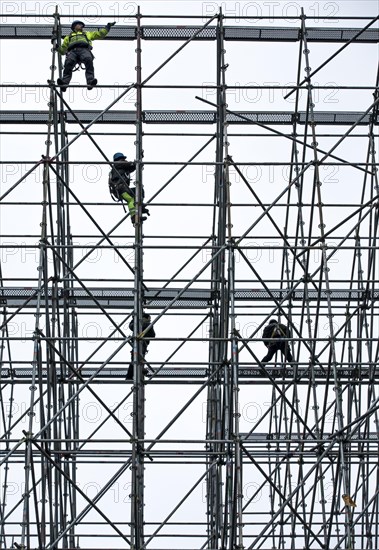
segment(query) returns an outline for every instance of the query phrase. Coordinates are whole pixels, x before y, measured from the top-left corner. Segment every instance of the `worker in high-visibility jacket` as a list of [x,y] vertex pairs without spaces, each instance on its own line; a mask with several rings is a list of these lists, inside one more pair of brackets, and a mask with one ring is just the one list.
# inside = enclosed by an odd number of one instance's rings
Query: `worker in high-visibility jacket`
[[76,20],[71,25],[72,32],[64,38],[61,46],[57,49],[60,54],[66,56],[62,78],[58,78],[57,82],[60,87],[62,92],[65,92],[71,80],[74,67],[82,62],[85,66],[85,73],[87,85],[87,89],[91,90],[97,83],[97,79],[95,78],[93,61],[94,57],[92,53],[92,41],[105,38],[108,33],[115,22],[109,23],[102,29],[95,31],[83,31],[85,25],[82,21]]

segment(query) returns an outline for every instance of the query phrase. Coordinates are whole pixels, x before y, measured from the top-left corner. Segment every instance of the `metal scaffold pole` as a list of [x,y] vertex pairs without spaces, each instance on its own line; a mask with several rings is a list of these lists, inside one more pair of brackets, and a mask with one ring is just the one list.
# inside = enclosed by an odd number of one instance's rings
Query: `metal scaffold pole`
[[[222,32],[223,18],[221,9],[217,21],[216,72],[217,114],[216,145],[216,162],[214,176],[215,186],[212,240],[215,254],[212,264],[212,293],[214,297],[210,317],[210,338],[209,359],[211,367],[210,374],[215,374],[208,387],[207,421],[207,431],[208,447],[213,456],[208,462],[215,466],[209,470],[207,483],[208,521],[208,548],[218,548],[224,545],[226,533],[224,508],[227,506],[226,493],[223,489],[224,466],[224,444],[215,443],[211,440],[227,439],[226,427],[229,412],[227,382],[227,368],[226,361],[227,351],[224,341],[227,331],[228,306],[227,283],[225,276],[225,250],[221,250],[225,245],[226,217],[226,193],[223,167],[224,153],[225,93],[223,74],[224,49]],[[217,374],[221,366],[224,376]]]
[[131,536],[132,548],[138,549],[143,547],[144,543],[144,442],[145,436],[145,396],[144,373],[144,363],[140,336],[143,330],[142,326],[143,306],[143,237],[142,210],[141,206],[143,194],[142,168],[143,156],[142,133],[142,65],[141,54],[142,50],[141,37],[141,17],[140,8],[138,8],[137,19],[137,63],[136,68],[137,74],[136,85],[137,99],[136,106],[137,110],[136,131],[136,205],[135,228],[135,256],[134,279],[134,312],[133,316],[134,322],[133,361],[134,369],[133,422],[132,474],[131,517]]

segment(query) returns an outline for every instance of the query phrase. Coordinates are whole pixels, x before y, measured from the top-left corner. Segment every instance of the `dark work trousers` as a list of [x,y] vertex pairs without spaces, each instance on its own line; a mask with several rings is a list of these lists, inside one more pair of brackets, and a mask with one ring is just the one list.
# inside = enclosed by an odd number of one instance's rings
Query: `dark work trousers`
[[72,77],[72,73],[74,68],[77,63],[83,63],[85,66],[85,73],[87,84],[91,83],[94,78],[94,73],[93,56],[91,52],[88,48],[84,47],[76,47],[67,52],[64,68],[63,74],[62,83],[67,86],[70,82]]
[[[149,342],[141,340],[141,346],[142,358],[141,355],[139,361],[144,364],[145,357],[147,350]],[[131,380],[133,379],[134,375],[133,354],[133,349],[131,352],[131,361],[128,370],[127,374],[126,379]]]
[[281,352],[285,357],[288,362],[292,362],[293,360],[289,344],[288,342],[285,342],[281,341],[283,342],[276,342],[272,344],[270,344],[268,348],[268,352],[264,358],[262,359],[262,363],[266,363],[270,361],[273,357],[277,351],[282,351]]

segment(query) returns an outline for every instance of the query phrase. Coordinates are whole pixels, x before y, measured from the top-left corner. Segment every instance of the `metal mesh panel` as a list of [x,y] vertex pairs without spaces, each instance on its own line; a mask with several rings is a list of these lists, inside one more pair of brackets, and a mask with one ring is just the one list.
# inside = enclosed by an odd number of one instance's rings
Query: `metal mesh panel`
[[[258,40],[275,41],[298,41],[300,37],[300,28],[260,27],[225,27],[224,29],[224,36],[226,40],[249,40],[254,41]],[[144,40],[185,40],[192,37],[195,32],[202,27],[194,26],[143,26],[142,31]],[[53,25],[53,17],[50,24],[21,25],[17,26],[4,24],[0,25],[0,37],[14,39],[40,38],[45,39],[51,37]],[[361,29],[333,29],[307,28],[307,40],[317,42],[346,42],[355,36]],[[136,26],[130,26],[116,25],[107,36],[107,40],[134,40],[136,36]],[[379,29],[368,29],[357,38],[357,42],[379,42]],[[216,27],[206,27],[193,40],[216,40]],[[71,32],[70,25],[61,25],[62,38]],[[84,27],[89,31],[93,31],[103,27],[103,23],[95,26],[91,25]]]
[[[325,300],[329,298],[333,300],[358,300],[362,299],[363,295],[363,290],[362,292],[354,290],[339,290],[323,291],[319,292],[315,290],[308,290],[308,295],[311,300],[316,300],[320,294],[321,300]],[[303,299],[303,292],[300,298],[300,293],[296,290],[295,295],[297,299]]]
[[191,124],[196,123],[202,124],[203,123],[214,123],[216,120],[216,116],[215,112],[209,111],[144,111],[144,123],[189,123]]
[[[295,301],[303,301],[307,295],[309,300],[314,301],[318,299],[324,301],[330,298],[333,301],[359,301],[364,299],[375,300],[379,299],[379,290],[372,292],[368,292],[356,290],[340,289],[318,291],[309,289],[305,297],[304,290],[294,290],[289,297],[290,290],[280,289],[273,289],[269,291],[262,289],[237,289],[235,293],[236,302],[264,300],[269,301],[282,300],[287,297]],[[76,288],[68,292],[60,288],[58,292],[58,300],[67,299],[71,305],[76,305],[83,307],[97,307],[89,292],[103,305],[111,307],[129,307],[133,306],[134,293],[133,289],[103,288],[89,288],[88,292],[81,288]],[[195,308],[203,308],[208,307],[212,299],[212,291],[207,289],[187,289],[176,301],[174,307]],[[180,289],[151,289],[144,292],[148,308],[163,308],[179,295]],[[28,305],[34,304],[36,297],[36,289],[18,288],[10,288],[2,287],[0,291],[0,296],[9,306],[18,305],[33,296]],[[52,296],[50,288],[47,296]],[[40,296],[44,297],[43,291]]]
[[[364,31],[361,35],[356,38],[357,42],[379,42],[379,29],[375,29],[368,29]],[[351,40],[357,33],[357,29],[342,29],[342,36],[345,41]]]
[[[314,121],[318,124],[330,124],[347,125],[351,125],[355,123],[362,117],[363,113],[345,112],[314,112]],[[366,125],[370,123],[370,115],[366,115],[361,121],[360,119],[359,125]],[[306,113],[302,111],[299,115],[299,123],[304,124],[306,120]]]
[[[76,116],[79,120],[80,121],[84,123],[90,122],[96,116],[96,112],[80,111],[76,111],[75,114]],[[68,123],[77,122],[74,116],[70,112],[66,112],[65,115],[66,120]]]
[[[333,124],[335,121],[335,115],[333,112],[327,113],[323,113],[315,112],[314,115],[314,121],[317,123],[324,123]],[[305,124],[308,119],[308,123],[310,119],[309,113],[307,116],[307,113],[303,112],[299,112],[298,115],[298,120],[300,124]]]
[[326,41],[328,42],[341,41],[342,35],[342,29],[322,29],[308,28],[306,36],[308,41]]
[[113,27],[112,28],[110,32],[105,39],[110,40],[108,39],[115,40],[132,40],[136,39],[137,30],[136,27],[132,26],[123,26],[117,25]]
[[194,377],[199,378],[204,378],[207,374],[207,369],[203,368],[195,368],[197,367],[190,368],[186,367],[182,368],[177,368],[163,367],[156,376],[167,378],[167,377],[182,378]]
[[256,289],[252,290],[237,290],[235,293],[235,300],[251,300],[272,299],[282,299],[286,296],[289,291],[281,290],[273,290],[269,292],[263,289]]
[[[162,289],[156,288],[158,289],[151,289],[145,292],[145,296],[154,298],[158,297],[171,298],[177,296],[181,289],[176,288],[174,289]],[[187,289],[182,295],[182,299],[187,298],[191,298],[194,296],[206,299],[211,299],[211,291],[202,289]]]
[[[0,37],[7,38],[33,39],[34,38],[51,38],[53,27],[53,18],[51,18],[51,25],[0,25]],[[134,40],[136,37],[136,27],[132,26],[115,26],[107,36],[107,40]],[[71,33],[71,29],[70,25],[61,25],[61,33],[62,39]],[[86,24],[85,30],[90,32],[95,31],[105,26],[105,24],[100,24],[96,26],[87,26]]]
[[24,299],[36,294],[37,289],[15,288],[2,288],[1,291],[2,295],[6,297],[15,297]]
[[[97,122],[98,123],[135,123],[136,119],[136,115],[135,111],[108,111],[101,116]],[[78,111],[74,113],[82,123],[89,123],[100,114],[100,111]],[[66,118],[68,123],[76,123],[75,117],[69,112],[66,112]]]
[[136,119],[136,112],[134,111],[109,111],[103,115],[101,119],[103,122],[107,122],[130,123],[135,123]]
[[42,123],[44,124],[48,122],[48,112],[38,111],[29,111],[25,112],[19,111],[4,111],[0,113],[0,122],[3,123],[38,123],[38,124]]
[[237,115],[240,115],[252,122],[259,122],[263,124],[292,124],[293,118],[293,113],[280,112],[272,113],[267,113],[241,112],[237,114],[227,113],[227,121],[232,124],[235,123],[250,123],[246,120]]
[[[209,374],[208,370],[204,367],[162,367],[152,381],[161,378],[175,378],[179,379],[192,378],[206,378]],[[108,367],[101,370],[94,380],[98,378],[104,379],[125,378],[127,371],[124,367],[120,368],[110,368]],[[255,367],[240,367],[238,374],[241,379],[251,378],[260,379],[268,379],[262,369]],[[272,378],[280,378],[289,379],[293,378],[293,370],[280,367],[275,368],[266,368]],[[15,379],[24,378],[31,378],[33,370],[29,367],[17,367],[13,369],[13,376]],[[379,379],[379,371],[371,372],[364,366],[361,370],[360,384],[366,382],[373,375],[375,379]],[[310,370],[299,367],[297,372],[301,383],[308,383],[310,376]],[[338,378],[345,380],[352,379],[353,369],[339,369]],[[94,375],[99,369],[88,367],[81,369],[81,376],[86,379]],[[11,375],[9,368],[3,366],[0,370],[1,378],[10,379]],[[320,369],[315,369],[315,379],[326,379],[326,374]],[[46,379],[47,373],[46,367],[41,369],[42,377]],[[329,383],[333,384],[333,380]]]
[[49,116],[47,112],[41,112],[26,112],[25,115],[25,122],[30,122],[30,123],[43,121],[41,122],[47,122]]
[[[264,372],[260,367],[249,367],[241,366],[238,371],[239,378],[255,378],[268,380],[267,374],[274,379],[278,379],[282,378],[289,379],[293,379],[295,373],[293,368],[284,367],[266,367]],[[312,378],[313,375],[310,369],[305,367],[299,367],[296,369],[297,383],[305,383]],[[356,372],[351,368],[338,368],[337,374],[339,379],[351,379],[356,377]],[[359,382],[367,382],[372,375],[372,371],[368,367],[362,366],[360,370]],[[313,367],[314,378],[321,380],[325,380],[328,374],[326,370],[318,367]],[[375,379],[379,379],[379,371],[377,370],[374,375]],[[330,380],[330,384],[333,384],[333,380]]]
[[[118,369],[114,368],[103,368],[96,376],[96,378],[111,378],[109,379],[118,378],[125,378],[127,373],[127,369],[123,368]],[[83,368],[80,372],[83,378],[88,378],[92,376],[96,373],[98,369],[92,368]]]
[[261,39],[264,40],[297,41],[299,38],[299,29],[295,28],[261,28]]
[[16,33],[15,32],[15,27],[12,25],[0,25],[0,37],[3,38],[14,38]]
[[[298,41],[300,36],[300,28],[255,27],[225,27],[224,32],[225,40],[245,40],[254,41],[258,40],[281,41]],[[144,39],[187,39],[200,27],[143,27]],[[321,29],[311,28],[307,30],[307,39],[310,41],[317,41],[340,42],[347,41],[354,37],[359,31],[359,29]],[[357,41],[364,42],[379,42],[379,29],[368,29],[357,38]],[[210,39],[212,40],[216,38],[216,32],[214,28],[208,28],[200,33],[198,39]]]
[[15,31],[17,36],[21,38],[27,38],[32,39],[30,38],[49,37],[49,39],[52,35],[52,26],[50,27],[40,26],[26,25],[19,25],[21,26],[16,26]]
[[[290,290],[280,290],[276,289],[268,291],[261,289],[239,289],[235,291],[235,298],[237,301],[256,300],[281,300],[287,296],[294,300],[303,300],[305,297],[303,290],[294,290],[289,297]],[[361,300],[366,296],[370,299],[377,299],[379,296],[379,291],[369,292],[345,289],[338,289],[327,291],[323,291],[319,292],[315,290],[309,289],[306,294],[310,300],[317,300],[319,296],[321,300],[325,300],[329,297],[333,300]]]
[[[198,309],[203,309],[209,307],[208,301],[199,299],[197,301],[194,297],[192,300],[186,300],[184,301],[180,299],[176,300],[172,307],[175,309],[178,308],[195,309],[200,308]],[[167,306],[172,301],[168,299],[159,300],[149,299],[147,305],[151,308],[161,308]]]
[[266,113],[264,114],[260,114],[258,117],[258,121],[261,122],[268,124],[272,123],[273,124],[292,124],[293,117],[293,113]]
[[[134,290],[129,290],[87,289],[102,306],[121,308],[119,307],[132,307],[134,302]],[[193,290],[188,290],[175,301],[174,308],[182,307],[183,308],[204,308],[209,306],[211,295],[211,291]],[[162,289],[164,290],[155,289],[145,291],[145,296],[148,308],[161,308],[167,305],[179,295],[180,289]],[[74,292],[66,296],[70,304],[86,308],[96,307],[95,300],[84,290],[75,288]]]
[[[212,111],[144,111],[143,116],[144,123],[157,124],[216,124],[216,112]],[[230,124],[247,124],[251,121],[266,124],[292,124],[295,114],[288,112],[243,112],[233,114],[229,113],[226,118]],[[44,124],[48,123],[48,112],[38,111],[2,111],[0,115],[0,124],[13,123]],[[314,119],[317,124],[332,124],[349,125],[354,124],[364,113],[346,112],[315,112]],[[134,124],[136,120],[136,111],[108,111],[96,122],[101,124],[114,123],[123,124],[127,123]],[[98,116],[101,111],[76,111],[76,115],[82,123],[88,123]],[[368,113],[359,123],[359,125],[366,125],[371,122],[373,115]],[[298,112],[297,119],[300,124],[305,124],[307,117],[305,112]],[[76,123],[75,117],[69,112],[64,113],[68,123]],[[375,117],[374,124],[379,124],[379,115]],[[239,113],[248,119],[247,121],[239,117]]]
[[[361,29],[325,29],[307,28],[307,40],[310,41],[341,42],[345,42],[350,40],[356,36]],[[356,38],[357,42],[379,42],[379,29],[368,29]]]
[[23,122],[24,120],[24,113],[18,112],[12,112],[14,113],[8,112],[0,112],[0,122],[5,123],[19,122]]
[[239,124],[249,123],[249,121],[254,122],[258,122],[259,113],[240,112],[242,113],[237,113],[239,114],[248,119],[249,120],[245,120],[236,114],[228,113],[227,112],[226,118],[229,123],[234,124],[232,123]]
[[[143,38],[147,40],[186,40],[192,37],[201,27],[191,26],[144,26],[142,30],[143,32]],[[207,27],[200,32],[193,40],[212,40],[216,39],[216,29],[213,27]]]
[[[351,125],[355,123],[362,117],[362,113],[336,113],[335,116],[335,122],[339,124],[347,124]],[[361,124],[365,124],[365,125],[370,123],[370,114],[368,114],[358,123]]]
[[[132,289],[128,290],[124,289],[115,289],[109,288],[101,289],[91,288],[90,291],[95,297],[104,297],[111,298],[109,297],[116,298],[120,298],[124,299],[125,298],[134,297],[134,292]],[[78,297],[78,291],[74,288],[74,295]]]
[[335,113],[323,112],[314,112],[314,120],[317,124],[322,122],[327,123],[335,123],[336,121]]
[[[173,307],[200,308],[204,308],[209,306],[211,299],[211,291],[204,290],[206,291],[192,289],[188,289],[176,300]],[[160,291],[158,290],[152,290],[145,292],[148,307],[161,307],[167,305],[179,295],[179,289],[165,289]]]
[[[269,434],[252,432],[253,433],[241,433],[240,435],[242,440],[249,442],[252,441],[257,442],[261,441],[274,440],[278,441],[285,440],[307,440],[311,442],[315,439],[329,440],[335,436],[335,434],[329,433],[318,434],[302,433],[273,433]],[[372,433],[366,434],[365,432],[364,439],[368,439],[372,441],[378,441],[379,437],[377,433]],[[363,435],[356,433],[351,436],[351,440],[355,441],[361,439]]]
[[256,40],[260,39],[261,33],[259,28],[251,27],[224,27],[224,36],[225,40]]
[[254,432],[250,434],[241,434],[241,438],[245,441],[249,442],[252,441],[262,441],[273,440],[277,441],[288,440],[294,440],[296,441],[300,439],[303,440],[314,441],[314,439],[321,439],[325,440],[329,439],[331,434],[325,433],[319,435],[321,436],[316,436],[315,434],[305,433],[298,434],[296,433],[292,433],[288,434],[284,433],[269,433],[271,434],[257,433]]

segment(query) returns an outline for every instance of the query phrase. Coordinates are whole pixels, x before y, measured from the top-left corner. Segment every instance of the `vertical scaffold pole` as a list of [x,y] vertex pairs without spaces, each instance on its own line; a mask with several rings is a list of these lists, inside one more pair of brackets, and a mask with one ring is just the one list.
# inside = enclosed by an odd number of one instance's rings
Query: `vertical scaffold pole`
[[[209,371],[211,375],[224,364],[222,375],[213,376],[208,390],[207,429],[208,448],[212,453],[207,461],[209,473],[207,480],[208,547],[213,549],[222,547],[225,533],[223,526],[225,522],[223,496],[224,489],[223,482],[223,460],[224,444],[211,442],[215,439],[219,439],[226,436],[225,429],[229,412],[228,407],[228,389],[222,385],[227,383],[227,360],[228,310],[228,290],[225,275],[225,251],[218,255],[219,247],[225,246],[226,236],[226,195],[223,166],[224,148],[224,125],[225,119],[224,54],[222,11],[220,10],[216,29],[217,37],[216,60],[217,104],[216,155],[215,180],[215,207],[213,225],[213,252],[217,256],[212,264],[212,293],[214,297],[212,307],[210,333]],[[209,467],[213,462],[214,468]]]
[[[316,125],[314,119],[314,108],[311,77],[307,75],[308,106],[309,110],[314,162],[314,183],[317,200],[317,207],[319,216],[320,240],[320,244],[322,252],[322,260],[326,292],[327,296],[327,305],[329,325],[330,353],[329,366],[335,385],[337,419],[337,423],[339,434],[344,434],[343,394],[340,380],[337,370],[337,361],[332,308],[330,296],[330,282],[328,273],[329,269],[326,249],[327,249],[321,188],[320,162],[318,157],[317,144]],[[339,451],[340,484],[345,494],[350,495],[350,467],[349,460],[347,456],[347,447],[344,435],[337,435]],[[354,526],[351,509],[346,506],[345,523],[345,531],[346,535],[345,544],[345,548],[349,550],[355,547],[354,536]],[[301,14],[301,25],[304,44],[304,52],[306,65],[305,70],[309,75],[310,71],[309,54],[307,37],[306,18],[303,8]]]
[[[64,102],[60,98],[59,105],[56,94],[52,104],[54,129],[55,151],[64,150],[60,157],[54,160],[54,169],[56,176],[56,221],[57,231],[56,238],[52,240],[52,245],[58,245],[54,250],[54,268],[53,295],[58,305],[58,285],[63,289],[63,295],[68,297],[74,286],[74,278],[71,272],[74,264],[70,217],[70,194],[68,188],[70,183],[69,170],[69,153]],[[68,478],[75,484],[77,479],[77,452],[79,435],[79,399],[74,399],[67,410],[62,416],[62,422],[54,423],[55,461],[68,477],[64,478],[56,469],[53,485],[56,489],[55,501],[60,501],[59,512],[57,505],[55,515],[51,514],[51,540],[55,541],[60,532],[65,530],[69,521],[77,516],[77,505],[76,492],[71,489]],[[54,399],[49,409],[49,415],[54,415],[77,390],[80,382],[73,382],[66,386],[62,382],[69,373],[66,363],[77,366],[79,353],[78,346],[78,324],[76,310],[65,300],[56,310],[52,319],[52,329],[59,339],[59,352],[65,361],[60,360],[51,371],[51,384],[55,388]],[[63,548],[76,548],[74,523],[63,539]],[[57,5],[56,10],[57,24],[53,32],[56,45],[61,45],[61,27]],[[58,55],[58,75],[62,77],[62,59]]]
[[[229,258],[229,279],[230,297],[231,341],[231,385],[232,437],[234,441],[233,452],[233,460],[234,464],[232,486],[233,484],[232,504],[230,512],[230,525],[229,546],[230,550],[236,549],[243,550],[242,506],[242,500],[243,496],[242,485],[242,454],[240,436],[239,419],[240,415],[239,410],[239,381],[238,370],[239,366],[238,349],[238,341],[236,337],[236,329],[235,290],[235,251],[233,247],[232,239],[230,239]],[[229,227],[231,224],[230,215],[229,217]]]
[[134,285],[134,324],[133,355],[134,377],[133,414],[132,477],[131,540],[133,549],[137,550],[144,545],[144,447],[142,441],[145,435],[145,388],[144,384],[142,343],[138,336],[142,331],[143,299],[143,252],[142,211],[142,161],[143,157],[142,138],[142,120],[141,57],[141,18],[140,7],[138,7],[137,15],[136,82],[137,101],[136,106],[136,200],[135,233],[135,262]]
[[[37,480],[34,456],[33,430],[35,424],[36,404],[39,400],[40,424],[46,423],[45,408],[50,416],[50,410],[56,401],[55,355],[48,343],[43,347],[44,337],[41,327],[44,306],[45,334],[51,344],[55,335],[54,324],[57,318],[56,302],[57,264],[54,260],[54,272],[52,293],[53,303],[52,314],[49,295],[48,250],[49,246],[49,229],[51,233],[50,241],[54,242],[51,201],[50,170],[50,159],[53,133],[56,127],[56,116],[54,92],[50,86],[48,126],[45,144],[46,148],[43,156],[42,203],[41,231],[39,243],[38,281],[34,332],[33,336],[34,346],[32,368],[32,382],[30,388],[30,400],[28,430],[24,431],[25,439],[25,490],[23,496],[23,515],[21,537],[21,548],[30,548],[37,539],[39,547],[44,547],[47,539],[46,524],[50,525],[50,539],[55,538],[58,527],[59,495],[58,483],[53,489],[52,476],[54,475],[51,467],[42,457],[40,463],[41,478]],[[52,452],[51,443],[52,431],[50,427],[44,434],[42,445],[48,453]],[[45,393],[42,368],[44,350],[46,357],[48,387]],[[59,21],[57,8],[54,15],[53,36],[57,36]],[[53,48],[50,82],[54,80],[54,71],[55,51]],[[51,506],[54,501],[56,508],[56,514],[54,518]],[[55,427],[53,437],[58,438]],[[34,504],[34,513],[30,504],[32,500]],[[46,502],[50,503],[48,514]],[[37,492],[41,490],[42,500]],[[41,479],[41,487],[37,486]],[[35,531],[31,527],[35,523]]]

